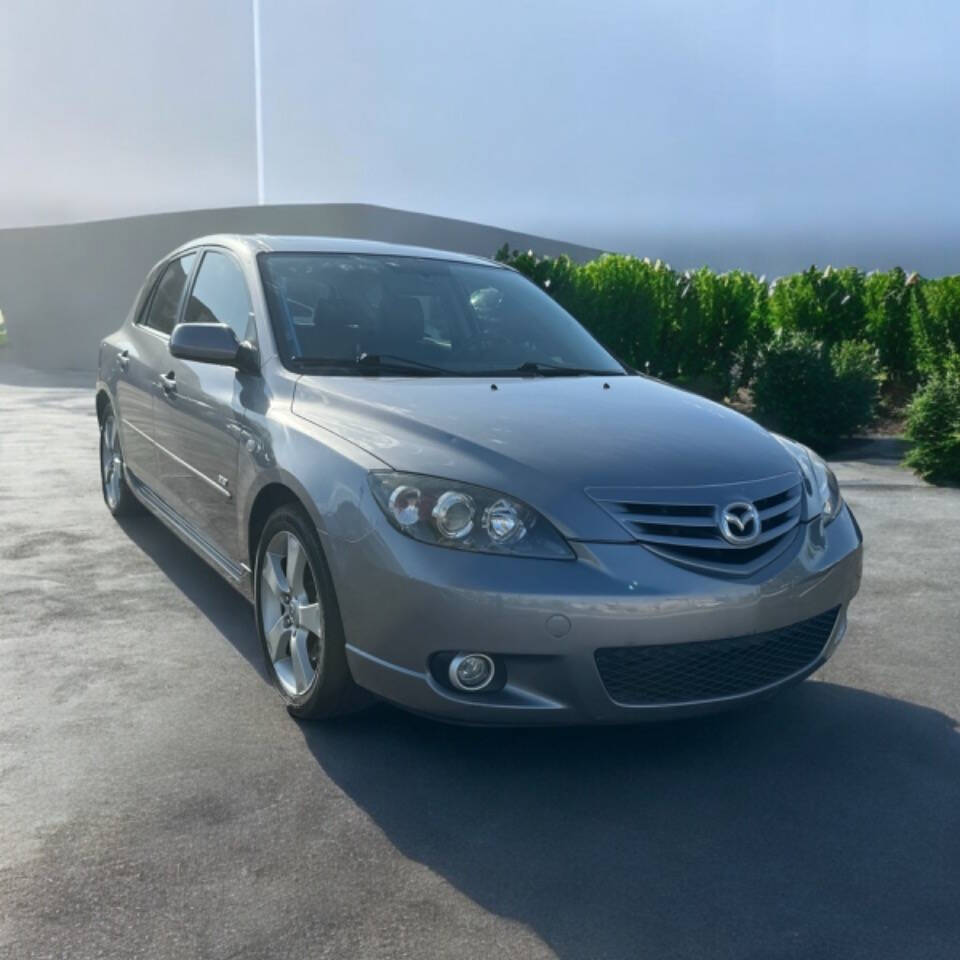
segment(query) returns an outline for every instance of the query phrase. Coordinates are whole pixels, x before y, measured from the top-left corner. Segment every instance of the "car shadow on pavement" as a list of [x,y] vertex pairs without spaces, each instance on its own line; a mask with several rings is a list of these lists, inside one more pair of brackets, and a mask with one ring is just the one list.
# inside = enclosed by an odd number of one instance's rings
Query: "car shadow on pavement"
[[200,557],[184,544],[160,522],[151,516],[137,516],[117,519],[127,537],[148,556],[167,577],[207,618],[214,626],[254,668],[265,682],[270,682],[264,666],[252,608],[248,601],[232,587]]
[[[954,720],[933,709],[839,685],[810,681],[766,704],[714,717],[660,725],[509,730],[448,726],[382,704],[340,721],[299,725],[306,743],[322,769],[406,857],[429,868],[486,910],[528,926],[563,960],[636,957],[827,958],[955,958],[960,930],[960,739]],[[123,530],[265,678],[251,607],[211,569],[153,519],[123,520]]]
[[375,822],[403,855],[432,869],[483,908],[527,925],[563,960],[642,957],[953,957],[960,939],[960,742],[953,722],[940,712],[841,686],[809,682],[766,705],[709,719],[640,727],[501,730],[445,726],[383,706],[333,725],[302,724],[303,735],[322,768]]

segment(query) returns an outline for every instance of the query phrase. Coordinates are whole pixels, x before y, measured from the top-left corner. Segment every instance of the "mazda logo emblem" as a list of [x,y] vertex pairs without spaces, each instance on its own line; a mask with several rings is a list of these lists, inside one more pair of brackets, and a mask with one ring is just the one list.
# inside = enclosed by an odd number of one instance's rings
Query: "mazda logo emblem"
[[720,531],[725,540],[732,544],[739,546],[746,546],[757,540],[761,531],[761,522],[759,514],[755,506],[748,502],[734,502],[723,508],[720,514]]

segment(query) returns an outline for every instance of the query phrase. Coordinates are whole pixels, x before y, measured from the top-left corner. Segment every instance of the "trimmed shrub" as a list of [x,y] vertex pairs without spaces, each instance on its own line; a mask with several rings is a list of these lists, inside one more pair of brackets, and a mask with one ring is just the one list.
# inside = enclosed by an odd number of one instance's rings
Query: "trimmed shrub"
[[774,327],[789,332],[805,333],[822,342],[830,344],[842,341],[863,339],[866,331],[864,300],[864,275],[856,268],[835,269],[829,266],[822,271],[813,266],[804,272],[777,279],[770,295],[770,317]]
[[886,271],[874,271],[866,276],[864,283],[866,338],[877,347],[880,365],[887,376],[896,381],[912,381],[916,375],[916,362],[911,315],[915,307],[915,298],[922,282],[916,273],[907,275],[901,267]]
[[945,372],[951,357],[960,353],[960,276],[949,276],[934,280],[927,280],[913,300],[911,313],[918,368],[922,374],[929,375]]
[[954,354],[944,360],[942,370],[935,373],[917,393],[909,405],[906,435],[913,445],[904,461],[927,479],[933,481],[960,481],[960,355]]
[[868,344],[855,341],[844,341],[830,346],[805,333],[780,333],[763,351],[754,385],[754,395],[757,417],[772,428],[814,447],[827,448],[871,423],[875,413],[878,373],[875,349]]
[[624,362],[638,369],[666,379],[675,379],[677,375],[678,352],[675,345],[675,333],[679,294],[676,274],[665,264],[623,255],[605,255],[577,268],[572,311],[596,337]]
[[849,436],[858,430],[869,426],[875,420],[880,374],[876,349],[872,344],[861,341],[842,341],[830,347],[828,357],[833,378],[834,408],[834,417],[838,424],[839,436]]
[[700,392],[719,399],[732,395],[737,387],[745,384],[752,375],[754,358],[759,345],[768,339],[766,287],[752,274],[739,270],[719,275],[706,268],[682,275],[680,279],[679,314],[675,335],[677,378],[679,382]]

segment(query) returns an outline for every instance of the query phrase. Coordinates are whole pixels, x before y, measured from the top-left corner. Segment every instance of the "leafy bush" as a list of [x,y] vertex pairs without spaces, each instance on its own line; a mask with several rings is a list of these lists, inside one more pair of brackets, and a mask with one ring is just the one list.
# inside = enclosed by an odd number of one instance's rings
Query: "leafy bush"
[[912,322],[919,372],[928,375],[945,372],[950,358],[960,352],[960,276],[950,276],[926,281],[918,295],[914,297],[912,307]]
[[805,333],[781,333],[768,345],[761,357],[754,386],[754,398],[758,417],[773,428],[814,447],[828,448],[840,438],[850,435],[872,422],[876,407],[878,374],[875,349],[868,344],[856,341],[842,341],[831,346]]
[[679,315],[675,334],[677,381],[719,399],[731,395],[737,387],[746,384],[752,375],[754,358],[759,345],[768,339],[767,292],[764,284],[753,275],[739,270],[719,275],[704,268],[682,275],[679,299]]
[[623,361],[641,370],[669,379],[675,379],[678,372],[674,333],[678,314],[678,294],[676,274],[665,264],[623,255],[605,255],[579,267],[576,273],[573,311],[592,333]]
[[901,267],[886,271],[875,271],[866,276],[864,283],[866,338],[877,347],[880,364],[885,373],[895,381],[912,380],[916,375],[916,362],[911,315],[915,308],[916,295],[921,289],[922,281],[915,272],[908,276]]
[[806,271],[778,279],[773,286],[770,298],[770,316],[774,327],[789,332],[806,333],[818,340],[830,344],[846,340],[863,339],[866,331],[864,300],[864,275],[856,268],[835,269],[828,266],[823,272],[812,266]]
[[913,398],[908,411],[907,436],[913,445],[905,461],[929,481],[960,481],[960,355],[954,354],[944,360],[941,370],[933,374]]

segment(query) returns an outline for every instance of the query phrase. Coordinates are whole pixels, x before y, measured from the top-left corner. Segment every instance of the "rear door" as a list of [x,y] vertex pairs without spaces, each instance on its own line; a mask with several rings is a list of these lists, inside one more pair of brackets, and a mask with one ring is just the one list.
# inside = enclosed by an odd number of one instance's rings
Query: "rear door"
[[139,314],[129,329],[129,336],[117,358],[121,371],[117,384],[117,403],[119,408],[121,440],[125,462],[138,480],[155,489],[158,481],[158,459],[154,439],[154,403],[158,388],[158,373],[162,371],[169,355],[167,343],[174,324],[179,313],[189,277],[196,259],[196,254],[189,254],[172,261],[159,271],[159,279],[152,287]]
[[[240,444],[246,436],[240,394],[253,375],[230,367],[177,359],[167,353],[164,384],[157,396],[154,415],[158,447],[162,496],[207,540],[229,559],[239,563],[242,559],[235,492]],[[185,302],[181,323],[218,322],[231,326],[239,341],[257,342],[250,293],[241,267],[230,252],[216,247],[204,251]]]

